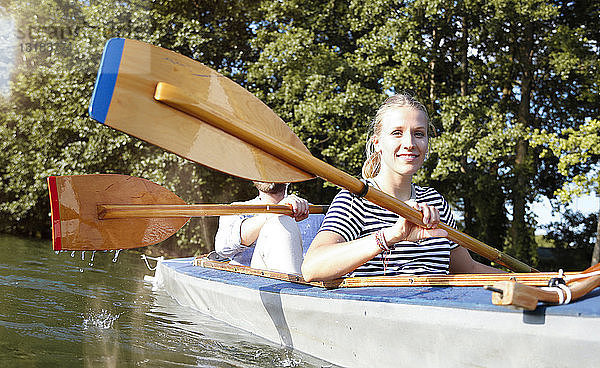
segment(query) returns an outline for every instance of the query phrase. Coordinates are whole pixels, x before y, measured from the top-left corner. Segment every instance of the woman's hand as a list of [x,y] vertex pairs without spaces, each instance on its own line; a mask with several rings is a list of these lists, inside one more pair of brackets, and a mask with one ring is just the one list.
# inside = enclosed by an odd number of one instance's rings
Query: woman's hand
[[445,237],[448,235],[446,231],[442,229],[436,229],[440,221],[439,212],[436,207],[425,204],[420,204],[413,201],[408,201],[407,204],[424,214],[422,220],[426,227],[422,227],[418,225],[411,223],[401,216],[395,224],[391,227],[384,229],[384,234],[386,241],[389,245],[395,244],[402,241],[416,241],[433,237]]
[[307,218],[309,214],[309,206],[308,201],[295,195],[292,194],[287,196],[278,203],[279,204],[287,205],[291,207],[293,213],[292,217],[297,221],[303,220]]

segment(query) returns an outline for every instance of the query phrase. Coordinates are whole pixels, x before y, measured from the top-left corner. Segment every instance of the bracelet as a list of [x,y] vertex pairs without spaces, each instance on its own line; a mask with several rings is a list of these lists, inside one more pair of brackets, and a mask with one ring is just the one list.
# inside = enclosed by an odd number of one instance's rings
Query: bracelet
[[396,248],[394,246],[390,247],[387,243],[384,235],[383,230],[379,230],[375,232],[375,239],[378,246],[382,251],[383,274],[386,275],[387,269],[387,258],[391,253],[392,249]]
[[384,235],[383,230],[378,230],[375,234],[375,239],[378,246],[383,252],[389,252],[395,248],[394,246],[389,246],[386,241]]

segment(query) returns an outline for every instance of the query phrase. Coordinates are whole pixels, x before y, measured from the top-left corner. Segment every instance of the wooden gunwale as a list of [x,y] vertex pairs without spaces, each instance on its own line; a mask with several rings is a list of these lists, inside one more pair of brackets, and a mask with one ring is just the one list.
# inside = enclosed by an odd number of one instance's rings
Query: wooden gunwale
[[[440,275],[382,276],[341,278],[335,280],[320,282],[307,282],[300,275],[296,275],[258,269],[240,265],[234,265],[224,262],[210,260],[203,256],[194,258],[194,265],[209,268],[244,274],[264,277],[325,288],[385,287],[442,287],[446,286],[469,287],[476,287],[489,286],[501,281],[512,281],[531,286],[547,286],[550,279],[558,276],[558,272],[520,273],[492,274],[462,274]],[[579,272],[564,272],[564,276],[575,275]]]

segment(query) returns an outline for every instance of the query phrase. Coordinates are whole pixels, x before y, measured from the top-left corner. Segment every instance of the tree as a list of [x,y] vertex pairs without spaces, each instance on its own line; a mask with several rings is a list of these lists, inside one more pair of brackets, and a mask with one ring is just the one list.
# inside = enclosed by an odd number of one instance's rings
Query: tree
[[[309,3],[293,0],[276,2],[264,1],[261,9],[264,13],[264,20],[257,24],[256,38],[252,42],[252,46],[260,55],[257,61],[251,64],[248,75],[249,88],[287,122],[315,156],[345,171],[356,175],[360,173],[365,132],[364,128],[368,120],[368,115],[381,97],[377,95],[377,78],[363,72],[362,60],[353,56],[357,49],[363,26],[352,24],[355,19],[346,15],[355,11],[349,3],[340,1]],[[336,191],[331,185],[314,181],[300,186],[302,193],[314,203],[329,202]]]
[[[241,81],[245,80],[245,63],[253,57],[249,46],[256,7],[253,2],[240,0],[205,2],[173,1],[160,4],[138,0],[120,1],[67,2],[54,0],[25,1],[3,1],[3,10],[14,19],[17,57],[9,95],[2,102],[0,139],[2,146],[0,172],[2,178],[0,186],[0,226],[3,231],[48,236],[50,231],[48,195],[45,180],[46,176],[97,173],[120,173],[144,177],[166,186],[189,202],[230,201],[238,195],[249,196],[250,186],[243,182],[198,166],[124,134],[105,128],[88,117],[87,110],[104,44],[110,37],[123,37],[141,40],[172,49],[201,61]],[[172,241],[181,244],[188,244],[187,253],[199,247],[205,251],[212,246],[212,233],[216,225],[215,219],[196,219]]]
[[591,116],[597,109],[598,96],[592,93],[596,82],[586,71],[597,68],[598,59],[589,37],[597,37],[593,21],[598,14],[598,6],[590,2],[570,3],[533,0],[515,2],[511,0],[486,1],[366,1],[307,3],[294,0],[264,3],[265,21],[257,25],[257,37],[252,44],[261,53],[258,61],[251,66],[248,79],[259,95],[289,122],[315,155],[355,175],[359,173],[366,126],[378,103],[390,92],[409,91],[425,102],[442,133],[431,142],[432,156],[416,180],[437,187],[463,213],[466,231],[484,239],[526,261],[535,261],[534,221],[527,207],[538,195],[550,195],[563,183],[551,175],[557,164],[556,158],[539,156],[528,140],[531,130],[543,127],[558,130],[576,126],[582,117]]
[[[565,130],[560,134],[543,130],[536,131],[532,136],[532,143],[544,148],[543,155],[555,155],[559,160],[559,173],[570,180],[555,192],[562,203],[568,203],[575,197],[595,193],[600,197],[600,184],[598,163],[600,159],[600,121],[591,119],[586,121],[577,129],[570,128]],[[600,211],[596,219],[596,239],[593,249],[591,265],[597,264],[600,260]],[[585,243],[583,240],[576,243]]]
[[[274,109],[292,128],[315,156],[358,177],[362,162],[366,128],[378,104],[390,93],[407,90],[425,103],[440,133],[431,141],[431,156],[415,180],[420,184],[435,186],[462,215],[464,231],[529,262],[535,258],[533,235],[535,222],[527,206],[540,195],[552,196],[568,177],[553,174],[560,160],[553,155],[539,156],[543,146],[531,144],[531,133],[536,130],[559,134],[569,128],[578,129],[588,118],[598,116],[598,16],[600,12],[598,2],[444,0],[400,2],[389,0],[306,2],[291,0],[254,2],[249,0],[148,2],[139,0],[123,1],[66,2],[55,0],[18,1],[4,0],[1,8],[14,18],[21,44],[9,98],[0,101],[1,130],[0,209],[2,229],[25,232],[34,229],[49,231],[45,176],[56,174],[115,172],[142,176],[167,186],[189,202],[210,202],[249,198],[251,187],[246,183],[211,171],[92,122],[86,112],[104,41],[113,36],[133,38],[165,47],[201,61],[238,81]],[[180,243],[200,242],[209,249],[215,221],[209,218],[178,233]],[[294,187],[314,203],[330,201],[337,189],[316,180]],[[586,168],[573,165],[573,176]]]

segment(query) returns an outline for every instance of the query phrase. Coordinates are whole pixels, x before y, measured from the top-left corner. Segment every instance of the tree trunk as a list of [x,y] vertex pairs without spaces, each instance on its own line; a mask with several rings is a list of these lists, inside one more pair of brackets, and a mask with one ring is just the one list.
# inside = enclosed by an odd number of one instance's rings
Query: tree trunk
[[[514,171],[515,179],[512,195],[513,209],[513,220],[511,230],[512,242],[512,246],[515,251],[515,256],[527,262],[533,257],[532,241],[526,223],[527,194],[530,186],[530,176],[531,169],[528,162],[529,148],[528,141],[521,137],[517,142]],[[523,26],[523,41],[519,50],[518,56],[522,70],[521,71],[521,87],[520,91],[521,97],[518,114],[518,120],[525,128],[532,125],[532,119],[530,111],[531,97],[533,85],[533,26],[530,22]]]
[[511,228],[512,247],[515,251],[515,257],[526,262],[530,261],[531,254],[529,250],[529,238],[525,220],[526,216],[526,194],[528,182],[527,165],[526,161],[528,146],[526,141],[520,140],[517,145],[517,150],[516,154],[514,171],[515,179],[512,191],[513,217]]

